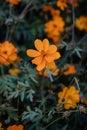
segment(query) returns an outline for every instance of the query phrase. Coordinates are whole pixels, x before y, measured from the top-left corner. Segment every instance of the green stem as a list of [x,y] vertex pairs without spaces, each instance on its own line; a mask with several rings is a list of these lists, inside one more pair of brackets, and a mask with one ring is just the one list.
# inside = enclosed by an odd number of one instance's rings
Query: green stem
[[72,19],[73,17],[72,21],[73,19],[72,31],[72,41],[71,39],[72,43],[75,41],[75,23],[74,25],[75,19],[75,9],[74,4],[74,0],[72,0]]
[[1,63],[0,66],[1,70],[1,74],[3,77],[4,73],[4,67]]
[[62,76],[63,76],[62,72],[59,76],[54,79],[51,83],[55,82],[57,80]]
[[68,49],[68,51],[73,49],[74,46],[74,49],[76,45],[75,40],[75,13],[74,0],[72,0],[72,23],[73,21],[72,26],[72,37],[71,41],[68,45],[66,49],[67,51]]
[[17,113],[19,116],[19,106],[20,100],[19,102],[19,97],[18,95],[17,104]]
[[63,116],[62,116],[58,118],[53,121],[43,128],[47,129],[45,128],[47,128],[54,123],[63,118]]
[[24,18],[28,11],[29,6],[30,7],[34,0],[30,0],[29,2],[24,9],[20,15],[19,18],[22,19]]
[[[41,91],[40,89],[41,94],[41,98],[43,101],[44,97],[44,91],[45,79],[44,75],[43,75],[41,83]],[[45,114],[45,104],[42,105],[43,109],[43,113]]]
[[13,7],[13,5],[11,4],[9,4],[9,17],[12,17]]

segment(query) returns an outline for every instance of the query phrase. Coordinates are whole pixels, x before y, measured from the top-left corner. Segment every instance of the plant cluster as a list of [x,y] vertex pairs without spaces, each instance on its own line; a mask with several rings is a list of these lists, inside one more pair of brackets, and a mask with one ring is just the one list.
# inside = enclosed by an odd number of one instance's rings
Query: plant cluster
[[0,130],[78,130],[86,130],[87,128],[87,78],[87,47],[86,43],[87,39],[87,15],[86,0],[51,0],[53,1],[45,0],[1,0],[0,3],[1,7],[0,10]]

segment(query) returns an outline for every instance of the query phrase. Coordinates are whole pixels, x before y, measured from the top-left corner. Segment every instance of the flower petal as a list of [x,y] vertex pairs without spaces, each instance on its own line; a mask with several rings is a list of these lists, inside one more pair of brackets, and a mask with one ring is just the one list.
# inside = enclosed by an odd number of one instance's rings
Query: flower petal
[[37,65],[41,63],[42,59],[42,56],[41,56],[34,58],[32,61],[32,63]]
[[56,67],[56,66],[55,62],[48,62],[46,65],[46,67],[52,69]]
[[79,98],[78,94],[74,95],[74,97],[73,95],[72,100],[76,103],[80,102],[80,96]]
[[53,53],[55,54],[46,55],[45,58],[47,62],[53,62],[55,60],[60,58],[60,53],[58,52]]
[[41,40],[37,39],[36,39],[34,43],[37,50],[41,52],[43,49],[43,42]]
[[17,129],[22,130],[23,130],[24,126],[23,128],[23,125],[19,125],[18,124]]
[[49,41],[46,39],[44,39],[43,42],[43,50],[46,51],[48,50],[49,46]]
[[70,99],[67,100],[69,101],[66,101],[64,105],[65,109],[68,109],[76,107],[75,106],[75,104],[72,104],[72,100]]
[[40,56],[40,52],[37,51],[32,49],[30,49],[26,51],[27,55],[31,57],[35,57]]
[[60,58],[61,56],[59,52],[55,52],[55,53],[51,55],[53,56],[55,60]]
[[46,54],[45,59],[47,62],[53,62],[55,58],[53,56],[47,55]]
[[65,95],[68,89],[67,87],[64,87],[62,92],[59,92],[58,95],[59,98],[65,98]]
[[54,45],[50,45],[49,49],[47,50],[47,54],[52,54],[56,52],[57,51],[57,47]]
[[37,70],[40,71],[45,68],[46,63],[45,60],[41,60],[43,61],[37,66]]

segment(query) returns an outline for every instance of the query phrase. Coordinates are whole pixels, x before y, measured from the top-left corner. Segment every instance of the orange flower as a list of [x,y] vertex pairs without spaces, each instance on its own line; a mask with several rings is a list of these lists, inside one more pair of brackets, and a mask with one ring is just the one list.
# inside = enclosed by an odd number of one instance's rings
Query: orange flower
[[67,7],[66,0],[58,0],[57,2],[57,6],[62,10],[63,10]]
[[24,126],[22,125],[14,125],[10,126],[6,129],[9,130],[23,130],[24,128]]
[[0,130],[3,130],[1,121],[0,124]]
[[61,34],[64,30],[65,23],[60,15],[60,11],[57,9],[55,9],[51,6],[44,6],[43,9],[42,7],[43,11],[47,12],[45,11],[50,11],[51,14],[53,18],[53,20],[51,20],[46,23],[45,24],[45,31],[47,34],[48,38],[52,39],[54,43],[57,43],[59,39]]
[[37,65],[37,70],[40,71],[46,67],[48,63],[50,63],[54,61],[55,60],[56,60],[60,58],[60,54],[61,53],[57,52],[57,47],[54,45],[49,45],[49,41],[46,39],[45,39],[42,41],[38,39],[36,39],[34,43],[37,50],[30,49],[26,51],[28,52],[26,52],[28,56],[33,57],[35,58],[32,60],[32,63]]
[[[73,4],[73,0],[59,0],[57,1],[57,5],[61,10],[65,11],[64,10],[67,6],[67,4]],[[78,3],[77,0],[74,0],[74,7],[78,7]]]
[[8,2],[14,5],[16,5],[22,0],[6,0],[6,2]]
[[84,30],[87,31],[87,17],[84,16],[80,16],[80,17],[76,19],[75,24],[75,25],[80,31]]
[[0,63],[2,64],[9,65],[9,64],[14,62],[17,58],[17,50],[14,46],[13,44],[8,41],[4,41],[6,42],[0,43]]
[[56,17],[58,17],[60,15],[60,11],[58,9],[54,9],[51,5],[46,5],[42,7],[42,9],[44,12],[48,12],[48,10],[51,14],[53,18]]
[[76,74],[77,71],[74,65],[66,64],[62,70],[63,74],[66,75]]
[[57,43],[59,39],[61,34],[64,30],[64,26],[65,24],[62,18],[63,17],[57,16],[59,17],[56,17],[52,20],[48,21],[45,25],[45,31],[47,34],[48,38],[51,38],[55,44],[56,43]]
[[63,104],[65,109],[75,108],[77,103],[81,102],[80,101],[79,91],[77,90],[76,90],[75,86],[70,86],[69,88],[65,87],[63,88],[62,92],[59,92],[58,95],[58,99],[59,97],[58,102],[59,104]]
[[20,72],[19,68],[17,66],[13,66],[13,67],[9,69],[8,73],[14,76],[19,76]]

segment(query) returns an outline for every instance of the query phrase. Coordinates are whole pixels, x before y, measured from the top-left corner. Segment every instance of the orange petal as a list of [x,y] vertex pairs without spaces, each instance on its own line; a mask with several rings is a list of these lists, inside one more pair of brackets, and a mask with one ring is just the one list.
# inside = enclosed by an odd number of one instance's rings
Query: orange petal
[[48,68],[52,69],[56,67],[56,66],[55,62],[50,62],[46,64],[47,68]]
[[55,52],[55,53],[51,55],[53,56],[55,60],[60,58],[61,56],[59,52]]
[[32,63],[37,65],[41,63],[42,59],[42,56],[41,56],[34,58],[32,61]]
[[27,55],[31,57],[35,57],[40,56],[40,52],[37,51],[32,49],[30,49],[26,51]]
[[16,125],[12,125],[11,130],[15,130],[14,129],[16,130],[17,126]]
[[12,126],[8,126],[7,130],[12,130]]
[[51,54],[56,52],[57,51],[57,47],[54,45],[50,45],[49,50],[48,48],[47,54]]
[[80,100],[79,94],[77,94],[73,96],[73,101],[77,103],[81,101]]
[[59,104],[63,104],[62,100],[60,98],[58,101]]
[[64,98],[64,93],[63,92],[59,92],[58,95],[59,98]]
[[43,42],[41,40],[37,39],[36,39],[34,43],[37,50],[41,52],[43,49]]
[[54,57],[49,55],[46,55],[45,58],[46,61],[49,62],[53,62],[54,61]]
[[65,109],[70,109],[72,105],[67,103],[64,104]]
[[68,88],[66,87],[64,87],[62,92],[59,92],[58,95],[59,98],[65,98],[65,96],[67,92]]
[[45,68],[46,63],[45,60],[41,60],[43,61],[37,66],[37,70],[40,71]]
[[16,60],[17,58],[17,54],[15,53],[11,55],[9,55],[8,60],[10,62],[12,62]]
[[23,125],[18,125],[18,129],[17,127],[18,130],[23,130],[24,126],[23,128]]
[[2,127],[2,123],[0,123],[0,129]]
[[43,50],[46,51],[48,50],[49,46],[49,41],[46,39],[44,39],[43,42]]

